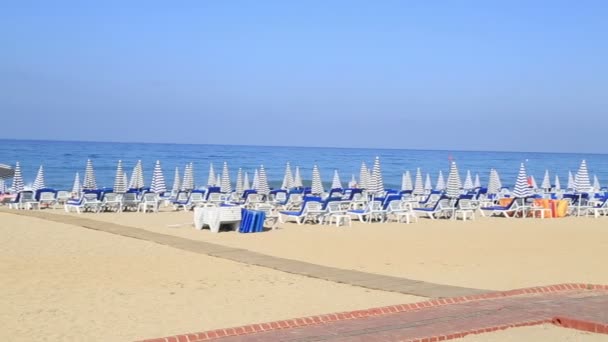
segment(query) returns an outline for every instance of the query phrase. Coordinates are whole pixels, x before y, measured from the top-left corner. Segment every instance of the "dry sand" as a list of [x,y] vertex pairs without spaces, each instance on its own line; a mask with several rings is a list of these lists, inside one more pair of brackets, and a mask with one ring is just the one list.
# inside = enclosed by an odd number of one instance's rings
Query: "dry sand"
[[[149,242],[123,237],[64,224],[0,213],[0,289],[0,340],[9,341],[127,341],[303,316],[418,301],[423,299],[394,293],[375,291],[298,276],[187,252]],[[122,217],[140,219],[151,222],[171,214],[145,215],[126,213]],[[94,217],[110,217],[104,214],[87,216]]]
[[608,335],[599,334],[584,332],[572,329],[568,329],[555,326],[549,324],[529,327],[514,328],[486,334],[469,335],[454,341],[463,342],[539,342],[543,341],[562,342],[604,342],[608,341]]
[[278,230],[257,234],[240,234],[232,232],[210,233],[207,229],[199,231],[192,228],[192,212],[162,212],[157,214],[129,213],[84,214],[85,217],[138,227],[152,231],[242,248],[266,254],[337,267],[453,285],[498,290],[571,282],[608,284],[608,272],[604,271],[608,253],[608,218],[523,219],[481,218],[471,222],[420,219],[419,223],[362,224],[355,221],[352,227],[284,224]]

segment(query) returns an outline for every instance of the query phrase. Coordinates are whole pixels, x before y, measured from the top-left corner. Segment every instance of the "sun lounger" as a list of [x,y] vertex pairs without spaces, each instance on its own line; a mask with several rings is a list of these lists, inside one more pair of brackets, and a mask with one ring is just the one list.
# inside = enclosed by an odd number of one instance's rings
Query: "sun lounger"
[[516,199],[512,198],[508,205],[504,206],[497,205],[493,206],[485,207],[480,207],[480,210],[483,216],[503,216],[507,218],[514,217],[519,210],[519,206]]
[[315,197],[309,196],[304,198],[304,200],[299,211],[280,211],[280,222],[283,223],[287,222],[288,219],[294,219],[299,225],[305,222],[309,217],[309,213],[315,213],[313,217],[316,219],[317,215],[316,213],[320,210],[322,206],[322,202],[320,197]]

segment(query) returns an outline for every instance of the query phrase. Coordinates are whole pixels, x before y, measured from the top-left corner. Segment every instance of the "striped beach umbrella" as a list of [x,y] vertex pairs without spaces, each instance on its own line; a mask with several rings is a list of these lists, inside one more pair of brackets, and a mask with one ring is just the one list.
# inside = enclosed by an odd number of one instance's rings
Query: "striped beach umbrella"
[[282,184],[281,189],[289,189],[293,187],[294,187],[294,181],[291,169],[290,163],[288,161],[286,164],[285,171]]
[[596,192],[600,191],[601,187],[599,180],[597,176],[598,175],[594,175],[593,180],[593,188]]
[[129,184],[129,188],[134,189],[140,189],[144,187],[145,186],[144,181],[143,169],[141,160],[138,160],[138,161],[134,167],[132,172],[131,174],[131,178]]
[[251,188],[251,187],[248,174],[246,171],[244,174],[242,187],[243,189],[243,193],[246,190],[250,190]]
[[474,188],[481,188],[481,183],[480,178],[478,173],[476,173],[474,179]]
[[82,186],[80,181],[80,177],[78,172],[76,172],[73,184],[72,190],[72,194],[76,194],[78,197],[81,192],[82,190]]
[[335,168],[334,173],[331,188],[334,189],[341,189],[342,187],[342,183],[338,173],[338,170],[336,169]]
[[261,165],[259,170],[258,179],[258,186],[256,189],[259,194],[268,195],[270,191],[269,185],[265,169],[263,165]]
[[348,187],[351,188],[355,188],[357,186],[357,182],[354,174],[352,174],[351,180],[348,184]]
[[176,167],[175,170],[174,176],[172,189],[172,193],[176,193],[180,191],[181,189],[181,185],[179,169],[180,168]]
[[42,165],[41,164],[38,171],[34,182],[32,186],[32,190],[35,191],[36,191],[40,189],[45,188],[44,169]]
[[0,194],[3,194],[8,192],[7,189],[8,191],[4,178],[0,178]]
[[366,189],[368,189],[370,180],[369,177],[369,172],[365,162],[362,162],[360,169],[359,182],[359,188]]
[[525,198],[531,196],[532,192],[529,186],[525,168],[524,163],[521,163],[518,175],[516,180],[514,189],[512,193],[514,197],[519,198]]
[[21,171],[21,168],[19,162],[16,162],[16,164],[14,170],[13,178],[12,183],[12,191],[14,192],[18,192],[23,191],[25,187]]
[[413,184],[410,172],[409,173],[409,170],[402,174],[402,183],[401,190],[406,191],[412,191],[413,189]]
[[214,184],[214,186],[217,186],[215,187],[220,186],[221,188],[221,178],[220,174],[216,174],[216,180]]
[[421,169],[417,167],[416,174],[414,184],[413,194],[416,195],[420,195],[424,194],[424,187]]
[[194,176],[193,165],[192,163],[188,163],[185,167],[183,176],[183,180],[181,186],[182,186],[182,190],[186,191],[190,191],[194,190],[195,187],[194,182]]
[[227,162],[224,162],[222,170],[220,185],[220,191],[223,193],[227,194],[232,192],[232,188],[230,178]]
[[440,169],[438,176],[435,189],[438,191],[444,191],[446,187],[443,174],[441,170]]
[[161,194],[167,191],[166,183],[165,180],[164,175],[162,171],[161,165],[159,160],[157,160],[155,164],[155,166],[153,170],[152,181],[150,191],[159,194]]
[[312,173],[312,177],[311,192],[314,195],[320,195],[324,193],[324,189],[321,178],[319,170],[317,165],[315,164],[313,167]]
[[259,173],[257,167],[254,172],[254,174],[251,186],[252,188],[253,189],[258,190],[259,186]]
[[236,194],[239,195],[243,193],[244,192],[243,185],[243,173],[242,168],[239,168],[237,174],[235,189]]
[[370,193],[377,195],[382,195],[384,192],[384,186],[380,163],[380,159],[377,155],[373,165],[372,172],[369,187]]
[[573,175],[571,171],[568,171],[568,176],[567,189],[574,190],[575,188],[575,183]]
[[216,174],[213,165],[213,163],[210,163],[209,171],[208,175],[207,186],[214,186],[216,182]]
[[426,176],[424,188],[425,191],[429,192],[433,190],[430,174],[428,173],[427,172]]
[[303,183],[302,180],[299,166],[296,166],[295,171],[293,187],[301,188],[303,187]]
[[574,181],[574,188],[576,192],[588,192],[592,190],[592,188],[589,177],[586,161],[582,160],[581,164],[578,171],[575,176]]
[[460,196],[462,186],[460,177],[457,166],[455,161],[451,161],[450,168],[447,181],[446,191],[446,195],[451,198],[456,198]]
[[559,178],[557,174],[555,176],[554,186],[555,190],[561,190],[561,186]]
[[125,181],[124,174],[125,174],[123,169],[122,162],[123,161],[119,160],[117,166],[114,184],[113,187],[113,191],[116,193],[125,193],[127,190],[127,185]]
[[549,191],[551,188],[551,184],[549,171],[547,170],[546,170],[544,175],[543,180],[541,184],[541,188],[545,190],[545,191]]
[[463,189],[469,191],[467,190],[472,190],[474,187],[470,170],[467,170],[465,181],[463,185]]
[[491,169],[490,172],[487,189],[488,194],[496,194],[500,192],[500,187],[498,179],[498,175],[495,169]]
[[533,189],[538,189],[538,186],[534,176],[532,175],[530,175],[529,178],[529,186]]
[[92,161],[88,159],[86,164],[84,180],[82,186],[83,190],[88,190],[97,189],[97,185],[93,166]]

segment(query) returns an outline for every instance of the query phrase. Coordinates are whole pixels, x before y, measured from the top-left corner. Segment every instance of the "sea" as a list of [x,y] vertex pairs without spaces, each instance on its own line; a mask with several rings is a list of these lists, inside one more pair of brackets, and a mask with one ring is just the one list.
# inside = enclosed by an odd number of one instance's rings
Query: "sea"
[[402,174],[409,170],[413,178],[418,167],[424,175],[430,174],[434,186],[440,169],[447,180],[450,159],[456,161],[463,183],[467,171],[479,175],[483,187],[487,185],[490,169],[496,168],[504,186],[510,186],[514,184],[521,163],[524,163],[529,175],[533,175],[540,187],[545,171],[549,169],[551,184],[557,174],[562,187],[566,186],[569,171],[575,174],[582,160],[586,160],[591,180],[596,174],[602,186],[608,185],[608,154],[520,152],[467,151],[306,147],[254,146],[152,143],[95,142],[74,141],[12,140],[0,140],[0,164],[14,165],[19,161],[26,185],[33,183],[39,167],[44,166],[46,187],[71,190],[76,171],[83,177],[87,159],[92,159],[98,187],[113,187],[118,159],[122,160],[124,170],[129,174],[138,160],[142,161],[145,179],[149,186],[154,165],[158,159],[161,163],[167,186],[171,188],[176,166],[183,176],[184,165],[193,162],[196,186],[205,186],[211,163],[217,173],[221,172],[223,162],[227,163],[233,184],[239,168],[248,173],[251,181],[255,169],[263,165],[267,173],[271,187],[280,187],[285,170],[286,162],[290,162],[292,168],[299,166],[305,186],[310,184],[313,165],[318,165],[324,185],[329,188],[333,177],[334,170],[338,170],[341,179],[345,186],[353,175],[358,179],[362,161],[371,169],[376,155],[380,158],[383,179],[386,188],[400,189]]

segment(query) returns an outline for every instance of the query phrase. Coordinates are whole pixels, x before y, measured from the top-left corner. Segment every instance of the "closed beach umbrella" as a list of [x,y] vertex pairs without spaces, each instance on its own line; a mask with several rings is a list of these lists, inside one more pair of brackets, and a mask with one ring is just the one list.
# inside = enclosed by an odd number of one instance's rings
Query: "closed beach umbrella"
[[314,195],[320,195],[324,193],[324,188],[321,179],[320,173],[317,165],[315,164],[313,167],[312,173],[312,177],[311,192]]
[[334,172],[331,188],[334,189],[341,189],[342,187],[341,179],[340,179],[337,168]]
[[285,172],[281,188],[286,190],[291,188],[294,187],[294,181],[291,169],[290,163],[288,161],[286,164]]
[[301,188],[303,187],[303,183],[302,180],[299,166],[296,166],[295,171],[293,187]]
[[575,183],[574,178],[571,171],[568,172],[568,176],[567,189],[575,190]]
[[442,191],[445,190],[446,187],[443,174],[441,170],[440,169],[439,174],[437,179],[436,188],[434,188],[438,191]]
[[75,175],[75,177],[72,189],[72,194],[74,194],[79,195],[82,190],[82,185],[81,185],[79,173],[77,172]]
[[467,170],[465,181],[463,185],[463,189],[469,191],[467,190],[472,190],[474,187],[470,170]]
[[593,186],[594,191],[600,191],[601,187],[599,180],[597,176],[598,175],[594,175]]
[[268,195],[270,191],[267,177],[266,172],[263,165],[261,165],[259,170],[258,181],[258,186],[256,189],[259,194]]
[[41,164],[38,171],[34,182],[32,186],[32,190],[35,191],[39,190],[40,189],[45,188],[44,171],[44,169],[42,165]]
[[237,174],[236,184],[235,189],[236,194],[240,195],[241,194],[244,192],[243,187],[243,175],[242,168],[239,168]]
[[24,183],[23,179],[19,162],[16,162],[16,164],[14,170],[13,178],[12,183],[12,188],[13,192],[19,192],[24,190]]
[[380,195],[384,193],[384,186],[380,163],[380,159],[377,155],[373,165],[370,184],[369,188],[370,188],[372,194]]
[[181,185],[179,169],[180,168],[176,167],[175,170],[174,176],[172,189],[172,193],[176,193],[180,191],[181,189]]
[[529,179],[530,179],[530,185],[532,189],[538,189],[538,186],[534,176],[532,174]]
[[128,177],[127,172],[124,172],[123,175],[123,183],[125,184],[125,188],[127,183],[128,185]]
[[592,190],[592,188],[589,177],[586,161],[582,160],[581,164],[578,171],[575,176],[574,181],[574,188],[576,192],[587,192]]
[[561,190],[561,186],[560,181],[558,175],[555,175],[555,185],[554,183],[555,190]]
[[500,187],[498,179],[498,175],[495,169],[491,169],[490,172],[488,184],[488,191],[487,189],[488,194],[496,194],[500,192]]
[[531,196],[532,192],[528,184],[528,182],[525,168],[524,163],[521,163],[519,171],[513,192],[513,196],[517,198],[525,198]]
[[258,169],[255,169],[253,178],[252,183],[251,185],[252,189],[258,190],[259,186],[259,176]]
[[7,193],[7,189],[6,184],[4,178],[0,178],[0,194],[2,194]]
[[446,191],[446,195],[451,198],[456,198],[460,196],[461,190],[462,185],[460,177],[457,166],[455,161],[452,161],[451,163],[447,181]]
[[184,171],[183,180],[181,186],[182,186],[182,190],[187,191],[195,190],[194,189],[193,169],[193,165],[193,163],[186,164]]
[[351,180],[348,184],[348,187],[351,188],[355,188],[357,186],[357,182],[354,174],[352,174]]
[[131,177],[129,184],[129,188],[134,189],[140,189],[144,187],[144,182],[143,169],[141,160],[138,160],[138,161],[134,167],[132,172]]
[[161,194],[167,191],[166,183],[165,180],[164,175],[162,171],[161,165],[159,160],[157,160],[153,171],[151,187],[150,191],[159,194]]
[[359,188],[366,189],[370,188],[369,187],[369,172],[365,162],[362,162],[360,169],[359,182]]
[[546,170],[544,175],[543,180],[541,184],[542,190],[543,188],[546,192],[547,191],[551,189],[551,185],[549,172],[550,171]]
[[214,186],[217,180],[216,177],[215,171],[212,163],[210,163],[208,178],[207,182],[207,186]]
[[402,176],[402,185],[401,190],[406,191],[412,191],[413,189],[413,184],[410,172],[408,171],[406,171]]
[[429,192],[433,190],[430,174],[428,173],[427,172],[426,176],[424,188],[424,190]]
[[227,194],[232,192],[232,190],[229,172],[227,162],[224,162],[223,166],[222,171],[220,186],[220,191]]
[[420,168],[417,168],[416,173],[414,184],[413,194],[416,195],[420,195],[424,194],[424,187],[422,175],[421,170]]
[[94,172],[92,161],[88,159],[86,164],[84,180],[82,187],[84,190],[88,190],[97,189],[97,185]]
[[125,193],[127,189],[127,185],[124,180],[124,172],[121,159],[120,161],[119,159],[117,166],[117,167],[114,184],[113,187],[113,191],[116,193]]
[[244,174],[242,187],[243,189],[243,193],[246,190],[250,190],[251,188],[251,187],[248,174],[246,171]]
[[481,184],[479,175],[477,172],[474,179],[474,188],[481,188]]
[[221,188],[221,179],[220,174],[217,174],[216,176],[216,180],[214,184],[214,186],[220,186]]

